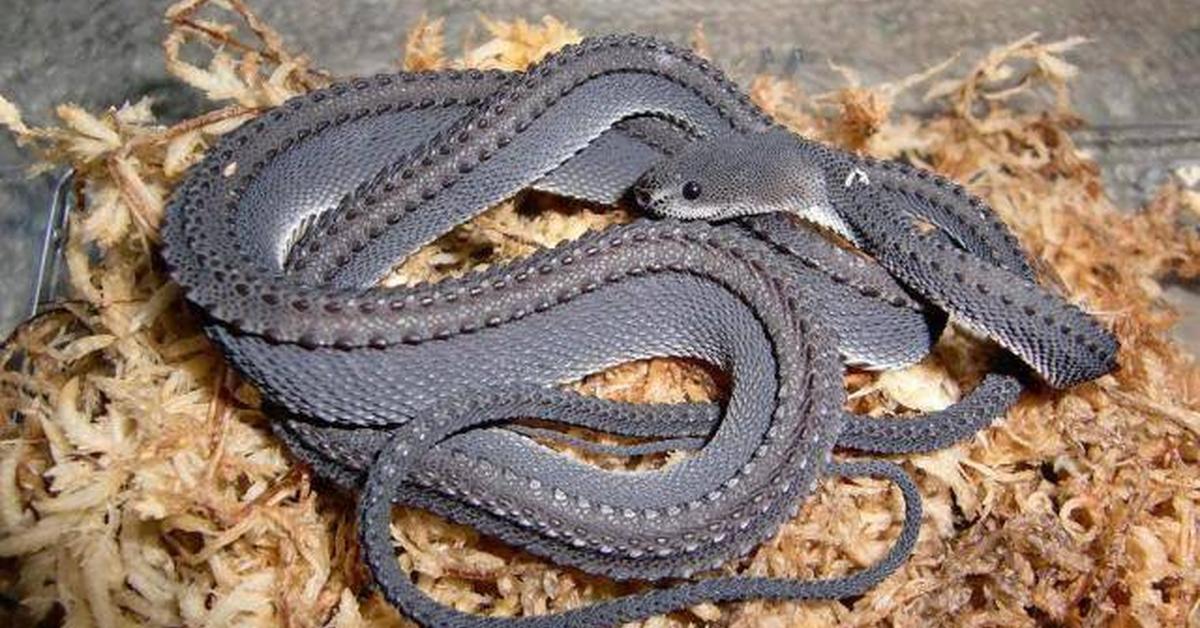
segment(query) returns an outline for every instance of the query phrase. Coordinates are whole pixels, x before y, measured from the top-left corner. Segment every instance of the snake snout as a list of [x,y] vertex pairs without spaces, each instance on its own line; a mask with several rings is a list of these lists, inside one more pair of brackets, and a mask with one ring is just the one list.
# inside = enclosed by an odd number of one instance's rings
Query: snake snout
[[634,200],[638,207],[642,209],[650,209],[653,201],[653,197],[650,191],[644,188],[639,188],[634,191]]

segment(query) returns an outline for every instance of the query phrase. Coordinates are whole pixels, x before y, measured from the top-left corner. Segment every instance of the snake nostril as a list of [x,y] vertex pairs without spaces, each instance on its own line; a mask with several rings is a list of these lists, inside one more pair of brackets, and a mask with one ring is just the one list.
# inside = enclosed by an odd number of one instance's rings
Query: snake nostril
[[639,207],[644,208],[649,208],[652,201],[651,194],[646,190],[637,190],[635,193],[635,200]]

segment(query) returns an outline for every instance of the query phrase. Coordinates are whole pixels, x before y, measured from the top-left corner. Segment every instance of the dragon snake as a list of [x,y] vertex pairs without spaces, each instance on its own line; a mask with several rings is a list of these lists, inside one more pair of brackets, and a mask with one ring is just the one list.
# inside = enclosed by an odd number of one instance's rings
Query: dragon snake
[[[843,362],[877,369],[909,365],[927,354],[950,314],[962,325],[995,339],[1050,384],[1065,388],[1113,369],[1116,341],[1087,315],[1042,288],[1017,241],[986,205],[947,180],[915,168],[844,153],[784,132],[708,62],[665,43],[637,36],[607,36],[566,47],[524,73],[446,71],[361,77],[293,99],[223,137],[175,191],[163,229],[164,260],[192,303],[205,314],[205,329],[237,368],[263,391],[278,435],[321,475],[360,495],[360,533],[367,562],[387,599],[424,625],[612,625],[710,600],[832,598],[861,594],[901,564],[915,544],[921,513],[919,494],[902,469],[884,460],[834,461],[834,447],[886,453],[928,451],[970,436],[1014,403],[1022,384],[1007,368],[989,375],[961,402],[940,412],[894,420],[864,419],[844,412]],[[711,577],[546,616],[494,620],[454,611],[428,598],[398,567],[386,525],[393,502],[424,508],[562,564],[618,579],[686,578],[748,553],[795,513],[820,477],[873,474],[898,485],[906,503],[904,529],[883,561],[850,576],[811,581],[741,577]],[[529,187],[605,205],[631,199],[650,215],[465,277],[407,287],[377,285],[398,261],[453,227]],[[724,404],[638,405],[585,397],[560,386],[623,362],[655,356],[693,357],[724,370],[732,383]],[[608,472],[560,454],[548,440],[625,456],[677,449],[694,450],[681,461],[644,472]],[[514,422],[524,417],[650,440],[636,445],[605,445]],[[831,230],[871,257],[847,249],[828,235]]]

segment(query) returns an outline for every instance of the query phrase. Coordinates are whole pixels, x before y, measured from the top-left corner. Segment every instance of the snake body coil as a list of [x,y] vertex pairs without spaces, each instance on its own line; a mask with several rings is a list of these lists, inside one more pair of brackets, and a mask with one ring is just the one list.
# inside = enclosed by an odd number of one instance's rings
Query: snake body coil
[[[263,390],[280,436],[324,477],[360,491],[361,534],[368,562],[387,598],[423,624],[462,626],[514,622],[543,625],[620,623],[710,600],[837,597],[862,593],[901,563],[914,546],[920,515],[919,496],[901,469],[887,462],[833,462],[834,447],[899,454],[941,447],[974,433],[1013,403],[1021,387],[1011,375],[991,374],[961,403],[939,413],[883,422],[843,412],[842,362],[889,369],[924,357],[950,314],[996,339],[1054,385],[1069,385],[1110,371],[1116,343],[1088,317],[1038,287],[1022,251],[990,210],[951,183],[920,171],[852,156],[785,134],[707,62],[656,40],[624,36],[593,39],[555,53],[526,73],[443,72],[358,78],[290,101],[224,137],[178,188],[164,228],[164,257],[189,299],[207,315],[206,330],[238,369]],[[746,554],[794,514],[820,477],[871,474],[892,479],[904,494],[906,519],[901,535],[884,561],[851,577],[804,582],[756,578],[715,578],[619,599],[562,614],[516,620],[490,620],[453,611],[430,600],[399,570],[387,532],[389,505],[400,502],[428,509],[560,563],[622,580],[686,577]],[[413,288],[376,285],[399,260],[453,227],[528,187],[612,205],[633,188],[648,211],[684,219],[639,219],[483,272]],[[730,374],[730,397],[724,404],[640,405],[601,401],[565,391],[560,385],[627,361],[656,356],[696,357]],[[604,471],[559,454],[547,440],[628,455],[675,449],[696,450],[676,464],[638,473]],[[653,439],[637,446],[603,446],[512,422],[523,417]],[[877,265],[784,215],[789,212],[832,227],[875,258]],[[917,219],[937,226],[932,232],[916,229]]]

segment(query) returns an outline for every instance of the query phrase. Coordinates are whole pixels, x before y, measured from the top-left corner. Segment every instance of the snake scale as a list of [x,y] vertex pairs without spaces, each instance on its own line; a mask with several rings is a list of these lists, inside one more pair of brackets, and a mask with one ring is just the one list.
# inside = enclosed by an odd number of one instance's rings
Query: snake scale
[[[605,36],[566,47],[523,73],[452,71],[389,74],[350,80],[288,101],[223,137],[175,191],[163,230],[163,258],[230,362],[262,390],[278,434],[322,476],[361,494],[358,507],[364,556],[386,598],[425,625],[608,625],[665,613],[706,600],[835,598],[863,593],[902,563],[915,544],[922,509],[914,484],[897,465],[882,460],[834,460],[835,447],[870,453],[908,453],[935,449],[967,437],[1006,411],[1023,387],[1009,359],[957,405],[926,415],[876,421],[844,412],[843,364],[887,369],[913,363],[930,351],[948,318],[995,340],[1051,386],[1066,387],[1112,370],[1117,342],[1090,317],[1038,285],[1023,250],[989,208],[957,185],[917,168],[856,156],[794,136],[775,124],[709,62],[663,42],[637,36]],[[711,576],[546,616],[496,620],[462,613],[432,601],[399,568],[387,528],[392,503],[422,507],[561,564],[621,580],[683,579],[743,556],[793,516],[822,476],[884,477],[898,486],[905,502],[904,528],[883,561],[849,576],[809,581]],[[515,261],[433,284],[381,288],[379,282],[405,256],[490,207],[530,188],[604,204],[632,202],[644,216]],[[561,385],[621,363],[656,356],[696,358],[729,374],[730,394],[722,404],[627,404],[585,397]],[[681,448],[689,454],[670,465],[635,473],[603,470],[559,453],[554,441],[626,457]],[[644,439],[634,445],[605,445],[515,420],[530,418]]]

